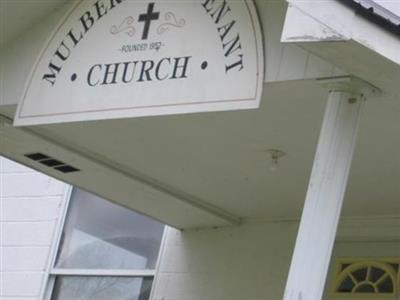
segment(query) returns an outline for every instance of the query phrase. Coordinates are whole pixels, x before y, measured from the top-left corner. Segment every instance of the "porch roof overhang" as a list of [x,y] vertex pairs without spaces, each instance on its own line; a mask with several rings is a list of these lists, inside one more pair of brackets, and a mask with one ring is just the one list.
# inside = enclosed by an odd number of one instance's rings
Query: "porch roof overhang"
[[[376,25],[354,17],[354,11],[338,3],[335,12],[353,20],[358,29],[365,25],[370,37],[362,30],[350,33],[319,18],[319,10],[311,12],[291,1],[288,11],[284,1],[256,1],[264,31],[266,55],[266,69],[263,99],[259,110],[101,121],[18,128],[12,127],[12,119],[31,65],[51,28],[64,13],[63,9],[37,25],[36,29],[3,47],[0,56],[4,81],[0,105],[0,153],[61,180],[79,186],[113,201],[148,215],[179,228],[199,228],[237,224],[244,219],[298,219],[302,208],[328,91],[321,88],[315,79],[353,74],[371,83],[384,91],[382,96],[368,100],[365,111],[348,190],[344,216],[391,216],[400,211],[398,178],[400,177],[400,138],[398,122],[400,111],[400,88],[397,80],[400,76],[399,39]],[[24,154],[40,152],[80,168],[83,172],[73,175],[63,174],[27,159]],[[321,32],[334,33],[335,39],[329,38],[309,41],[298,39],[306,33],[295,31],[295,23],[287,23],[291,17],[304,22],[304,28],[317,25],[308,18],[316,21]],[[280,160],[278,171],[270,172],[271,158],[268,149],[280,149],[288,154]],[[281,44],[280,40],[285,17],[286,21]],[[383,40],[385,47],[378,43]]]
[[400,36],[400,7],[397,11],[393,11],[388,7],[382,6],[382,2],[377,1],[373,0],[354,0],[350,1],[344,0],[337,0],[355,10],[356,13],[364,17],[380,26],[384,27],[389,31]]
[[[386,94],[399,95],[398,82],[400,75],[400,54],[398,50],[400,42],[400,36],[398,31],[394,32],[366,18],[350,5],[353,1],[331,1],[324,2],[317,6],[311,1],[287,0],[289,4],[281,39],[283,43],[294,44],[323,58],[337,66],[346,72],[357,76],[378,87]],[[361,6],[361,11],[365,12],[366,6]],[[375,17],[384,18],[375,13]]]

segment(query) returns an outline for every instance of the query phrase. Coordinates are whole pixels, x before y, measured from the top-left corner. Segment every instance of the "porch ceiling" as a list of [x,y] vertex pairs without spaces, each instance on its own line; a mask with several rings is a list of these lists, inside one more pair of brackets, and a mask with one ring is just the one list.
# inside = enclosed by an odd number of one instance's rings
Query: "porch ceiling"
[[53,10],[58,8],[67,2],[67,0],[36,0],[32,1],[18,0],[0,0],[0,46],[4,46],[7,43],[30,30],[33,26],[45,17],[50,14]]
[[[49,139],[121,170],[149,182],[161,183],[163,187],[189,195],[230,215],[240,218],[298,218],[303,204],[325,104],[327,93],[312,81],[295,81],[282,83],[266,84],[261,110],[199,114],[66,124],[37,127],[32,130]],[[400,103],[397,99],[381,98],[368,100],[363,116],[361,128],[344,209],[344,216],[386,216],[400,213],[400,187],[398,183],[400,176],[400,128],[398,124],[400,113]],[[271,161],[267,149],[280,149],[288,154],[279,161],[278,171],[272,172],[269,168]],[[72,183],[86,187],[84,182],[66,177]],[[121,191],[114,190],[117,202]],[[135,199],[128,200],[134,209]],[[110,176],[109,185],[112,190],[113,180]],[[174,224],[166,215],[164,221]],[[85,175],[95,177],[94,172]],[[47,171],[50,175],[58,175]]]

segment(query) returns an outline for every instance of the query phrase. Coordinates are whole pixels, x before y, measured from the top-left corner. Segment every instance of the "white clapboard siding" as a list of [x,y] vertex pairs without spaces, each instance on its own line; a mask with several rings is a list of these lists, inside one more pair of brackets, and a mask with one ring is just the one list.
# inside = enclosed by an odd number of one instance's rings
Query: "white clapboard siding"
[[49,247],[42,246],[40,247],[2,247],[2,269],[4,272],[27,271],[37,271],[41,272],[45,271],[46,262],[48,258]]
[[39,293],[44,273],[38,272],[1,272],[3,282],[0,297],[1,300],[3,296],[28,297],[37,297]]
[[4,246],[47,246],[51,245],[55,222],[53,221],[47,221],[45,222],[4,222],[1,229],[1,244]]
[[163,253],[161,257],[159,270],[155,283],[152,300],[172,299],[177,300],[205,300],[282,299],[283,286],[289,265],[291,253],[298,223],[286,223],[265,223],[245,224],[241,226],[197,231],[188,231],[182,232],[172,229],[168,229]]
[[2,297],[1,300],[35,300],[38,298],[34,297]]
[[[244,222],[241,226],[213,229],[179,231],[169,228],[166,235],[158,273],[155,280],[152,300],[254,300],[259,299],[282,300],[298,225],[297,221],[271,221]],[[336,258],[351,257],[398,257],[400,252],[400,218],[386,219],[367,219],[356,218],[344,220],[340,225],[338,236],[340,242],[336,244],[334,256],[331,266],[331,276],[335,274]],[[329,290],[333,282],[331,278],[327,283],[328,290],[325,300],[335,300]],[[367,231],[376,232],[367,239],[365,235]],[[378,296],[377,300],[385,299]],[[310,297],[306,300],[315,300]],[[354,299],[348,296],[348,300]],[[359,299],[369,299],[363,297]]]
[[2,221],[41,221],[45,220],[48,221],[57,219],[59,215],[62,204],[62,199],[59,197],[48,197],[50,198],[43,197],[35,198],[4,198],[0,199],[3,210],[2,211]]
[[6,173],[2,175],[3,179],[2,196],[7,198],[8,197],[32,197],[55,196],[62,196],[64,192],[65,188],[65,184],[55,179],[49,177],[42,174],[36,173]]
[[1,170],[3,174],[8,173],[32,173],[35,171],[31,169],[30,168],[26,167],[7,159],[2,159],[2,170]]
[[64,212],[68,189],[66,184],[29,169],[4,158],[0,157],[0,251],[1,255],[0,274],[0,300],[39,300],[48,276],[49,263],[51,259],[52,248],[61,225],[60,219]]

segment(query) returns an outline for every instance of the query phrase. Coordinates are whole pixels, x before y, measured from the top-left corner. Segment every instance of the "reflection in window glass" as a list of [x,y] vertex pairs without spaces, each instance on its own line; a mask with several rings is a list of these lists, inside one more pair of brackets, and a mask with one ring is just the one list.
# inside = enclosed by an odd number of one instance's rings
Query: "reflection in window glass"
[[152,279],[133,278],[125,277],[92,277],[76,276],[70,277],[58,276],[56,280],[52,296],[52,300],[123,300],[145,300],[149,299],[150,292],[152,283]]
[[64,229],[56,266],[57,268],[96,269],[154,269],[159,251],[164,225],[153,220],[79,189],[75,188],[72,193],[68,216]]

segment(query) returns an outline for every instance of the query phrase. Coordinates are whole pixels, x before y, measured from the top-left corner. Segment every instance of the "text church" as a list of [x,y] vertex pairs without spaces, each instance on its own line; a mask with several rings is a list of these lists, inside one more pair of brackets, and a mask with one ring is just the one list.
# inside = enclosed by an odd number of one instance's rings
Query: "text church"
[[400,299],[400,1],[396,0],[139,0],[54,0],[50,1],[0,0],[0,298],[6,300],[286,300]]

